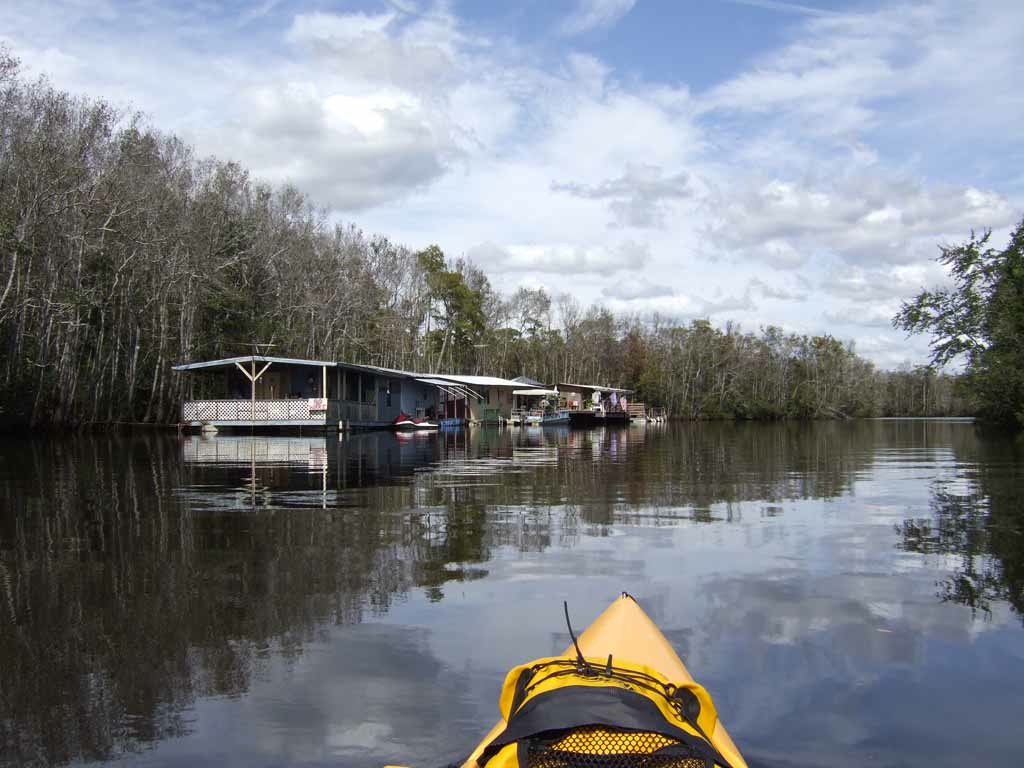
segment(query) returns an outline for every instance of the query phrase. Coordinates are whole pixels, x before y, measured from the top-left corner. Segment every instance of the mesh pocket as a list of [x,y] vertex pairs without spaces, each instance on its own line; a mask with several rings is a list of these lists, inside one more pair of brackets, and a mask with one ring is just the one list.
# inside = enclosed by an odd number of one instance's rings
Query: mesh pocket
[[527,768],[705,768],[706,760],[695,755],[689,747],[676,740],[657,733],[611,729],[599,725],[571,730],[544,734],[531,738],[526,750]]

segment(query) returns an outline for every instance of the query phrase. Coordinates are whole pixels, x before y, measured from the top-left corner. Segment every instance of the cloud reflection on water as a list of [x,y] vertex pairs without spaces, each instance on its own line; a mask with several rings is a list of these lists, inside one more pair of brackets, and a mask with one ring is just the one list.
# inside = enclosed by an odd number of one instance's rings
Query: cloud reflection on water
[[0,453],[0,551],[7,622],[0,626],[0,652],[6,661],[0,703],[0,758],[18,762],[108,761],[124,754],[152,764],[433,764],[457,758],[494,718],[501,678],[510,666],[566,646],[559,604],[567,598],[581,627],[623,588],[638,596],[715,697],[723,717],[756,764],[789,765],[901,764],[926,757],[933,765],[959,765],[971,752],[953,736],[960,727],[982,736],[993,764],[1014,754],[1007,705],[1024,692],[1019,606],[1021,457],[1014,446],[963,423],[861,422],[817,425],[689,425],[665,430],[476,432],[399,439],[385,432],[327,440],[96,438],[4,444]]

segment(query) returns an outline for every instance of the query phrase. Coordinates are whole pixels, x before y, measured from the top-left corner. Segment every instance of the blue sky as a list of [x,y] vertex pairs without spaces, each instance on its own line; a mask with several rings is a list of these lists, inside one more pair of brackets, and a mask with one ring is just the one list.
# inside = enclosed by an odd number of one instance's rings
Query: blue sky
[[264,180],[296,184],[335,216],[418,248],[433,242],[482,266],[501,290],[538,286],[626,314],[739,323],[745,329],[775,324],[800,333],[833,333],[885,367],[925,361],[926,339],[906,339],[888,325],[901,300],[948,278],[933,261],[938,243],[963,241],[972,228],[993,228],[999,245],[1024,214],[1024,53],[1024,4],[1016,0],[916,0],[912,2],[789,3],[778,0],[575,0],[511,3],[430,1],[177,3],[158,0],[7,0],[0,8],[0,38],[33,74],[47,74],[56,85],[144,111],[155,124],[180,134],[205,154],[238,160]]

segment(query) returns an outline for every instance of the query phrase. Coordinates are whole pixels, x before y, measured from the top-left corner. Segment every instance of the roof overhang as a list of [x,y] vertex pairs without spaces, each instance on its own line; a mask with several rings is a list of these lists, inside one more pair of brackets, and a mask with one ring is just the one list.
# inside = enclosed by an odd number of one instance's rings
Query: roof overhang
[[485,388],[490,387],[516,389],[522,389],[530,386],[517,381],[498,377],[475,375],[449,374],[434,374],[435,378],[443,379],[464,386]]
[[471,397],[481,401],[485,399],[477,392],[467,386],[454,383],[445,379],[421,377],[415,381],[436,387],[440,390],[457,398],[464,398],[468,400]]
[[418,373],[404,370],[386,368],[372,365],[343,362],[338,362],[333,364],[340,368],[367,373],[389,378],[398,379],[413,379],[423,375]]
[[181,364],[171,367],[176,371],[190,371],[221,368],[230,368],[247,363],[267,363],[272,364],[317,367],[335,367],[336,363],[332,361],[322,361],[279,357],[256,355],[250,355],[207,361]]

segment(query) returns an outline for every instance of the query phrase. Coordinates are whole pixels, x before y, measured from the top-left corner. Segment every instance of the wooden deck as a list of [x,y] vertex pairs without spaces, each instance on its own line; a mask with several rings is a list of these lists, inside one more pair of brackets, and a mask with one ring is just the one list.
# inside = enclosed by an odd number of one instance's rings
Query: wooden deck
[[630,419],[642,419],[646,418],[646,408],[644,402],[629,402],[627,408]]

